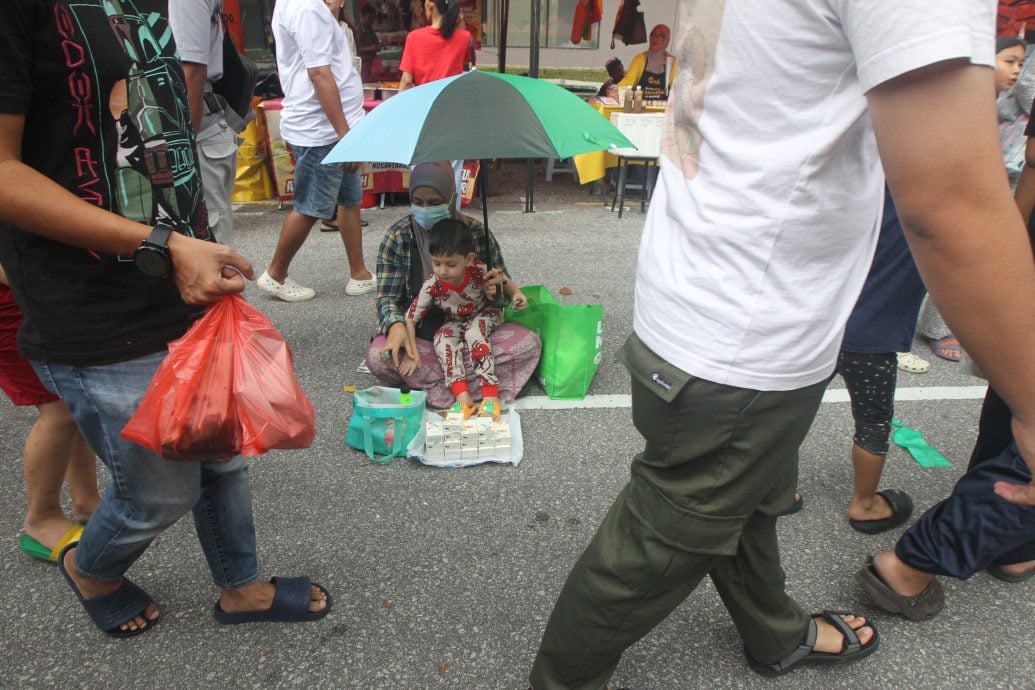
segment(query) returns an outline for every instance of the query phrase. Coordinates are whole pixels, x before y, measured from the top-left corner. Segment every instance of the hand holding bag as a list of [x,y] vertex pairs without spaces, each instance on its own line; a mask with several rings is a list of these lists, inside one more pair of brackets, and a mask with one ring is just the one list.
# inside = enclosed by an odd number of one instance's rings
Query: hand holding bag
[[123,438],[154,450],[167,460],[194,461],[222,461],[239,455],[256,456],[275,448],[309,448],[315,436],[315,410],[295,377],[291,354],[282,336],[261,312],[237,295],[230,295],[208,308],[207,312],[179,339],[169,344],[169,350],[135,412],[121,433]]
[[376,386],[356,391],[353,400],[353,414],[350,419],[346,435],[346,443],[350,446],[364,451],[369,458],[379,463],[387,463],[396,457],[406,457],[408,445],[422,427],[426,396],[423,391],[411,391],[409,402],[402,400],[402,392],[397,388]]

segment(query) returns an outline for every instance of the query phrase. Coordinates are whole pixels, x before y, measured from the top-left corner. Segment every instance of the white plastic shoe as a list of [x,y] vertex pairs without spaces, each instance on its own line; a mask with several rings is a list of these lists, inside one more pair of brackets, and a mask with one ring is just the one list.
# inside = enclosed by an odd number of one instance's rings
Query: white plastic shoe
[[919,374],[927,372],[930,367],[930,363],[926,360],[918,356],[911,352],[898,352],[897,355],[897,364],[899,369],[910,373]]
[[308,300],[314,298],[316,294],[314,290],[308,287],[302,286],[289,277],[285,278],[284,283],[279,283],[270,277],[265,270],[256,282],[258,287],[270,295],[287,302],[299,302]]
[[346,295],[353,296],[361,295],[370,292],[376,288],[376,279],[372,278],[367,280],[357,280],[349,278],[345,290]]

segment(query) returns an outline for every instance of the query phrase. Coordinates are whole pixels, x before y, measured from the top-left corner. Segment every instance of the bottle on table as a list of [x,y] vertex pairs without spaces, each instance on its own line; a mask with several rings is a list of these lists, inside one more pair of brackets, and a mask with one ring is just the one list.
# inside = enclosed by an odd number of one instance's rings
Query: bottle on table
[[643,92],[641,86],[636,86],[634,91],[633,108],[633,112],[640,113],[644,112],[643,99]]

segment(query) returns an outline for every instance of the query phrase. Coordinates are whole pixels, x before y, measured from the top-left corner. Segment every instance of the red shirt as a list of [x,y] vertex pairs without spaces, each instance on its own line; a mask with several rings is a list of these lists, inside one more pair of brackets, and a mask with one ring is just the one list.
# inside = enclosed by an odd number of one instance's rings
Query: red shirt
[[18,347],[16,338],[18,329],[23,319],[21,312],[14,300],[10,288],[0,283],[0,352],[18,352]]
[[401,71],[410,73],[413,77],[415,85],[421,85],[439,79],[460,74],[470,55],[471,35],[466,29],[457,29],[449,39],[444,39],[437,28],[426,27],[411,32],[407,35],[400,64]]

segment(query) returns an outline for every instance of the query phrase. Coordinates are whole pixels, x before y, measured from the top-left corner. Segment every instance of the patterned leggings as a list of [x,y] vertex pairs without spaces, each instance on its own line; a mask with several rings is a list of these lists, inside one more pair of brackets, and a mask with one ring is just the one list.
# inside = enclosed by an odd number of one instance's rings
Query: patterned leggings
[[498,382],[494,368],[494,358],[489,339],[490,334],[501,324],[502,320],[497,309],[494,314],[483,313],[464,320],[447,321],[435,332],[433,343],[443,369],[445,384],[452,389],[455,383],[467,380],[464,344],[469,358],[473,365],[473,370],[482,386],[496,386]]
[[850,397],[852,413],[855,424],[854,442],[864,450],[875,455],[884,455],[888,452],[891,423],[894,412],[894,395],[897,378],[897,358],[895,353],[862,354],[843,351],[839,354],[838,371],[844,380]]

